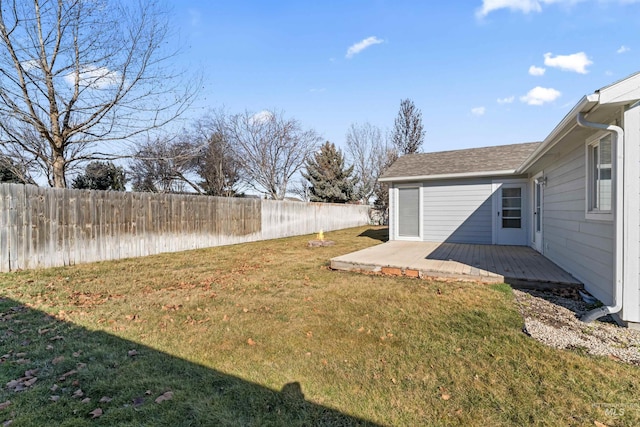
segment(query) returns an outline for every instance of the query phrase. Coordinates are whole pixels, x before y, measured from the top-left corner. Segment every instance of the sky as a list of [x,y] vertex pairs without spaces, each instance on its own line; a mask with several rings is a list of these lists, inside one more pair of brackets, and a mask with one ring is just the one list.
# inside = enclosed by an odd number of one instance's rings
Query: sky
[[229,113],[270,109],[283,112],[342,148],[350,124],[367,122],[390,131],[402,100],[409,97],[422,112],[426,136],[422,151],[428,152],[543,140],[581,97],[640,70],[640,0],[458,0],[454,1],[360,0],[325,1],[169,0],[172,17],[184,48],[178,59],[203,75],[203,88],[187,116],[197,118],[211,109],[224,107]]

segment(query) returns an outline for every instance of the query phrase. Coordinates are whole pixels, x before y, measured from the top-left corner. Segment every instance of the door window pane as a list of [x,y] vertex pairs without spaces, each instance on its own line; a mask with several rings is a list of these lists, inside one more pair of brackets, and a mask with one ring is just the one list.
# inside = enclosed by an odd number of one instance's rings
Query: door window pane
[[521,196],[522,190],[519,186],[512,188],[502,188],[502,228],[521,228],[521,224],[522,212],[521,213],[522,200]]
[[503,224],[503,228],[517,229],[521,228],[521,219],[509,219],[503,218],[502,222]]
[[503,217],[506,218],[520,218],[521,214],[521,211],[518,209],[504,209],[503,212]]
[[502,207],[506,209],[509,208],[520,208],[521,206],[521,199],[520,197],[516,198],[505,198],[503,197],[502,203]]
[[503,188],[502,192],[503,198],[514,197],[520,198],[521,194],[521,188],[517,187],[513,188]]

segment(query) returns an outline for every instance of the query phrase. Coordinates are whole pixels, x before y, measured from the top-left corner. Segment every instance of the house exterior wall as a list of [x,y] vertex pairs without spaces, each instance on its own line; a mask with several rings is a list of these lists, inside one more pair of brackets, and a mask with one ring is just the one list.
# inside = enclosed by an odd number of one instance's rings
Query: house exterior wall
[[389,194],[389,232],[390,240],[397,240],[397,211],[398,189],[400,185],[421,186],[422,198],[422,241],[439,242],[492,244],[492,182],[490,178],[484,179],[469,179],[434,181],[426,181],[421,183],[391,184]]
[[[494,222],[496,212],[493,199],[497,182],[522,182],[523,176],[515,176],[507,178],[490,177],[437,180],[429,180],[417,183],[405,183],[392,185],[390,191],[390,205],[389,226],[390,240],[398,240],[403,238],[397,235],[398,231],[398,188],[404,186],[421,186],[422,201],[421,212],[422,221],[421,234],[421,240],[431,242],[440,242],[478,244],[490,244],[495,243]],[[523,215],[528,215],[526,189],[523,195]],[[523,227],[527,228],[528,218],[523,216]]]
[[492,184],[491,179],[463,179],[461,180],[429,181],[423,183],[423,240],[433,242],[492,244]]
[[624,296],[621,317],[625,321],[640,323],[640,104],[626,110],[623,117],[625,135],[625,181],[624,190],[625,210],[624,215],[625,219],[624,268],[623,279],[624,287],[623,292]]
[[[586,198],[586,172],[585,139],[577,139],[564,142],[564,153],[552,163],[545,166],[543,173],[547,180],[543,196],[543,254],[585,284],[585,288],[604,303],[609,304],[613,302],[614,253],[614,221],[587,220],[585,216]],[[543,170],[535,165],[529,170],[532,177]]]

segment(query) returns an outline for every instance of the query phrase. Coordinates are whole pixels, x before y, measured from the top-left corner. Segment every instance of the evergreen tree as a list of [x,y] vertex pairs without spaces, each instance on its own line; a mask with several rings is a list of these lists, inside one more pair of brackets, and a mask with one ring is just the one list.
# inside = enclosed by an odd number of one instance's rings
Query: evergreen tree
[[422,113],[410,99],[403,99],[400,104],[400,109],[394,124],[394,128],[392,136],[392,142],[400,155],[411,154],[420,152],[421,146],[424,140],[424,133],[422,122]]
[[310,185],[309,192],[311,202],[345,203],[354,201],[354,186],[351,176],[353,172],[353,166],[346,167],[344,158],[341,151],[336,148],[334,144],[327,141],[314,156],[306,160],[306,172],[302,173],[303,177],[308,180]]
[[112,162],[92,161],[86,167],[84,173],[76,176],[72,184],[72,188],[81,189],[106,190],[121,191],[125,191],[125,185],[126,181],[124,168],[115,166]]
[[0,182],[15,183],[24,184],[28,182],[24,179],[25,173],[24,168],[14,162],[9,157],[0,156]]

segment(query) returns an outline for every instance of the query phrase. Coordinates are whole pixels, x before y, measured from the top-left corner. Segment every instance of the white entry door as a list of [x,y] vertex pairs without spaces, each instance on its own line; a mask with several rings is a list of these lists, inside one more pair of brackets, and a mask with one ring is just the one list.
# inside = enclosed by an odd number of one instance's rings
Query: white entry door
[[544,182],[542,178],[542,174],[541,174],[535,178],[532,183],[533,193],[533,246],[538,252],[543,253],[543,216],[543,202]]
[[495,244],[504,245],[527,245],[527,235],[525,207],[526,199],[526,191],[527,185],[524,183],[494,183],[494,229]]

